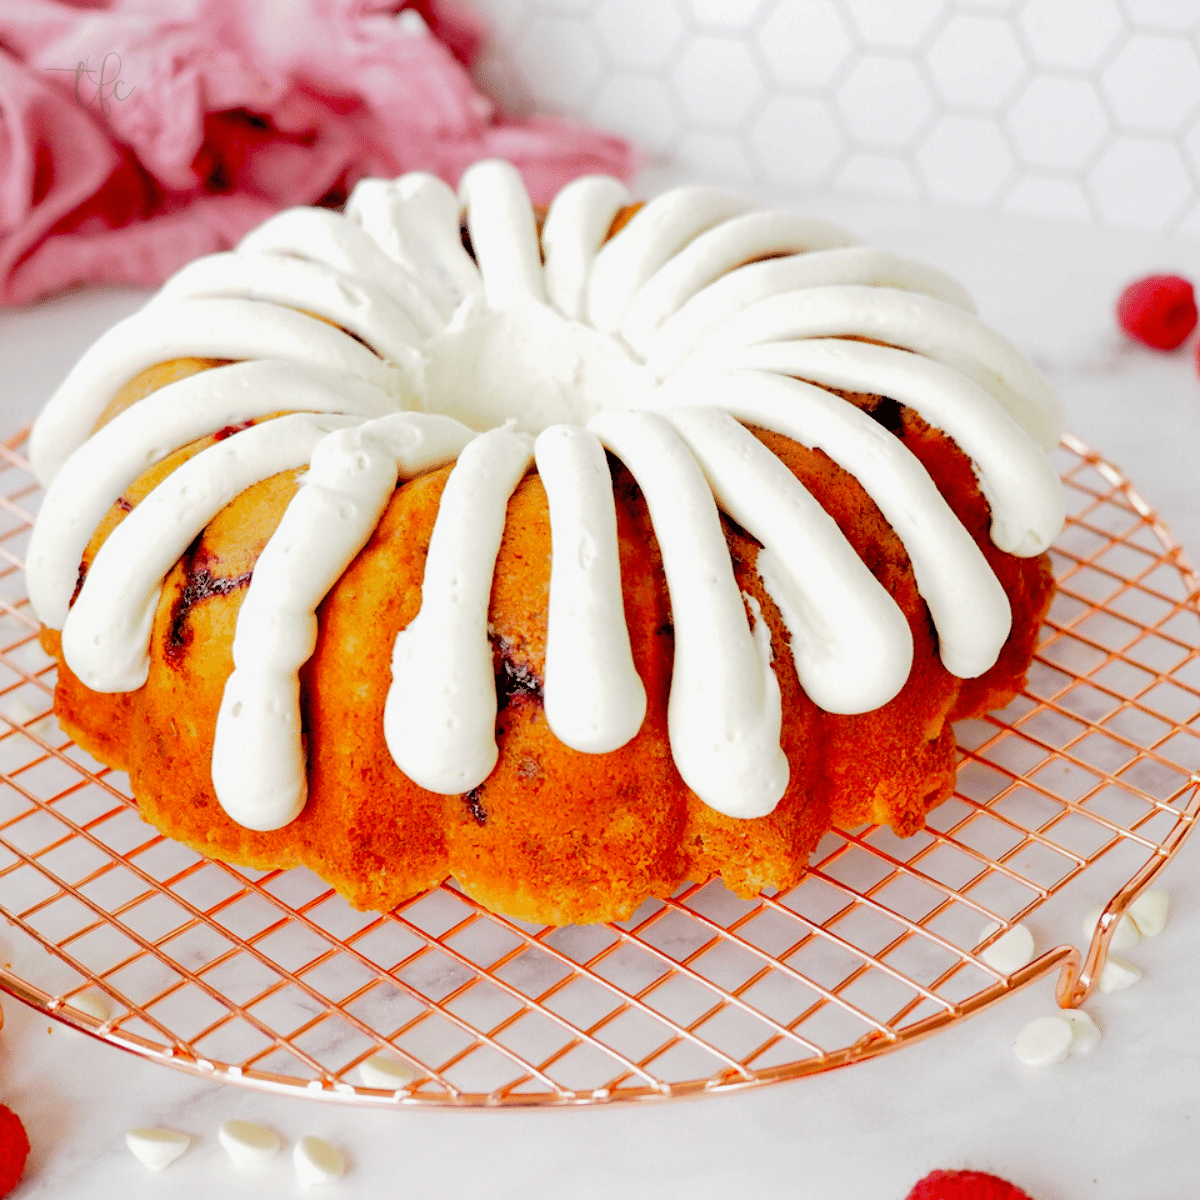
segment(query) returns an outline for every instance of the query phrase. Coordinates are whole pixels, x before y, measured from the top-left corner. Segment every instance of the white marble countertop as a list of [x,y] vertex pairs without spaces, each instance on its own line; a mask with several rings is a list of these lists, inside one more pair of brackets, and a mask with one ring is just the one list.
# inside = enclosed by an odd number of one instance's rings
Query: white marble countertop
[[[824,1200],[902,1200],[913,1182],[932,1168],[968,1167],[1001,1173],[1040,1200],[1168,1200],[1193,1193],[1200,1170],[1200,906],[1200,845],[1190,845],[1164,875],[1174,911],[1166,934],[1131,953],[1146,974],[1139,986],[1088,1003],[1106,1036],[1096,1053],[1040,1072],[1020,1066],[1012,1054],[1012,1039],[1028,1020],[1053,1011],[1053,980],[1047,980],[930,1039],[859,1066],[772,1087],[694,1101],[562,1111],[382,1111],[268,1095],[198,1079],[140,1060],[73,1032],[6,998],[0,1045],[0,1099],[21,1113],[34,1143],[27,1177],[14,1196],[124,1200],[131,1197],[285,1196],[299,1192],[287,1154],[255,1170],[236,1171],[217,1142],[216,1127],[232,1115],[271,1124],[289,1141],[313,1132],[343,1149],[350,1167],[343,1181],[320,1190],[329,1195],[517,1198],[656,1197],[669,1200],[725,1196],[820,1197]],[[1127,280],[1164,269],[1200,279],[1200,244],[964,213],[945,213],[828,196],[791,198],[792,203],[836,216],[874,242],[938,263],[968,284],[984,317],[1024,348],[1062,392],[1071,429],[1125,470],[1172,528],[1193,562],[1200,561],[1200,383],[1192,347],[1168,356],[1137,348],[1118,336],[1112,318],[1114,298]],[[0,312],[0,426],[5,433],[23,425],[95,334],[139,303],[132,292],[70,294],[28,311]],[[187,1155],[161,1175],[146,1172],[124,1148],[127,1127],[172,1126],[197,1139]],[[1034,928],[1042,945],[1078,939],[1077,929]]]

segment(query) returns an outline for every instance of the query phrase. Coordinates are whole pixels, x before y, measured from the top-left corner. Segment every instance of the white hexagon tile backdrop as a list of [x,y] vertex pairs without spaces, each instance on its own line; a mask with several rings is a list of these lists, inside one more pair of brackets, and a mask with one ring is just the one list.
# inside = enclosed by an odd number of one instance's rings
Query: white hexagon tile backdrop
[[497,36],[480,73],[487,88],[515,112],[552,111],[584,118],[637,141],[651,162],[704,176],[794,187],[837,187],[956,205],[1171,232],[1200,233],[1200,0],[474,0],[494,24]]

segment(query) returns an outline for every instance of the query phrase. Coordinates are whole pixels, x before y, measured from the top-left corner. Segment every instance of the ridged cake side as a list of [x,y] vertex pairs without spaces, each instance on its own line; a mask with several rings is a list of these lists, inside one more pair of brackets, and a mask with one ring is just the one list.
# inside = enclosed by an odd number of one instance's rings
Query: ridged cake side
[[[419,610],[426,552],[449,467],[399,486],[370,540],[322,604],[316,652],[302,672],[302,712],[310,766],[308,803],[296,821],[278,831],[254,832],[230,820],[215,798],[209,764],[236,620],[254,564],[298,485],[296,471],[266,479],[223,509],[167,577],[154,618],[150,678],[140,691],[105,695],[87,690],[61,660],[55,707],[71,736],[102,761],[129,772],[142,815],[164,833],[212,857],[262,869],[304,864],[361,908],[387,909],[452,875],[479,902],[512,916],[553,924],[624,919],[648,896],[669,896],[682,882],[719,876],[739,895],[794,885],[830,822],[847,827],[874,820],[911,834],[953,787],[956,757],[950,721],[1002,705],[1019,689],[1053,588],[1046,557],[1019,559],[996,550],[988,537],[989,513],[968,460],[949,439],[908,410],[876,397],[848,397],[889,425],[926,467],[997,573],[1013,605],[1013,630],[995,667],[967,683],[946,672],[903,545],[857,481],[822,454],[763,430],[756,434],[814,494],[903,611],[914,637],[914,669],[895,699],[870,713],[842,717],[819,710],[799,687],[779,613],[754,569],[759,546],[726,517],[723,522],[739,588],[757,601],[770,630],[791,779],[781,803],[767,817],[729,818],[701,803],[681,781],[667,741],[667,706],[673,649],[670,607],[657,544],[641,492],[613,458],[624,604],[635,664],[647,691],[647,717],[636,738],[611,754],[581,754],[561,744],[548,729],[541,700],[551,548],[547,498],[535,471],[526,476],[509,502],[489,613],[497,682],[499,763],[484,784],[463,796],[441,796],[418,787],[395,766],[381,734],[393,641]],[[216,440],[214,436],[187,446],[142,477],[115,506],[85,555],[85,569],[112,528],[172,469]],[[59,654],[58,638],[48,631],[47,647]]]

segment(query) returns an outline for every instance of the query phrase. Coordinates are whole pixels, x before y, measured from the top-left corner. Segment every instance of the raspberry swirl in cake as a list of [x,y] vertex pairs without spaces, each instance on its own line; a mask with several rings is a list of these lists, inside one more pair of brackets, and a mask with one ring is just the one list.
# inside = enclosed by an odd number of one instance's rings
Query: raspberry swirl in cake
[[[178,273],[145,308],[101,337],[71,372],[34,427],[30,454],[47,493],[28,554],[29,594],[45,626],[61,630],[64,662],[93,692],[134,692],[147,681],[151,632],[164,576],[223,507],[249,487],[289,469],[307,473],[254,566],[241,608],[213,744],[212,780],[222,807],[247,829],[278,830],[303,811],[307,787],[300,672],[317,644],[317,608],[370,538],[398,483],[452,463],[426,556],[419,613],[395,639],[383,730],[392,759],[407,777],[432,793],[471,794],[496,765],[497,692],[487,608],[510,495],[534,466],[546,491],[553,545],[542,692],[547,723],[560,742],[587,755],[613,752],[638,734],[648,703],[626,629],[610,456],[621,462],[645,497],[667,583],[674,639],[668,721],[671,756],[685,784],[711,808],[742,819],[769,814],[789,786],[772,641],[758,601],[737,584],[720,512],[758,542],[757,573],[785,623],[796,673],[811,701],[831,714],[865,713],[889,702],[906,683],[914,655],[909,622],[823,507],[749,426],[818,450],[858,480],[904,544],[947,671],[966,680],[994,665],[1011,627],[1010,601],[985,556],[904,441],[845,395],[884,396],[947,433],[968,457],[990,510],[992,542],[1011,556],[1040,556],[1063,523],[1061,488],[1044,452],[1060,435],[1060,410],[1051,388],[1009,343],[980,322],[960,286],[932,268],[859,245],[840,227],[788,213],[755,211],[744,199],[709,187],[678,187],[636,209],[617,180],[589,176],[562,190],[539,225],[517,171],[493,160],[466,172],[458,193],[425,173],[359,183],[344,211],[287,210],[245,238],[235,252],[203,258]],[[84,573],[79,566],[95,530],[132,482],[175,450],[219,430],[221,437],[168,474],[110,533]],[[182,356],[212,361],[113,414],[113,395],[140,371]]]

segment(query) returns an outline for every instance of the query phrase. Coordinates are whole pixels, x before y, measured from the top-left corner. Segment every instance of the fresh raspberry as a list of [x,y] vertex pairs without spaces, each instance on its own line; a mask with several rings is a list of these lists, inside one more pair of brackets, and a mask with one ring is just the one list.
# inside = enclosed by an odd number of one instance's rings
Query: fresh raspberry
[[925,1177],[915,1185],[905,1200],[1031,1200],[1027,1193],[997,1176],[977,1171],[946,1171],[936,1170]]
[[10,1109],[0,1104],[0,1197],[8,1195],[20,1180],[30,1149],[30,1144],[25,1130],[19,1117]]
[[1175,349],[1188,337],[1197,323],[1197,313],[1192,284],[1179,276],[1153,275],[1131,284],[1123,291],[1117,306],[1118,321],[1122,329],[1132,337],[1156,348],[1167,350]]

